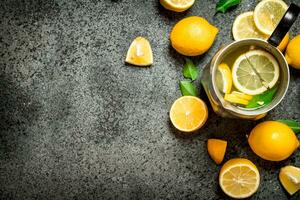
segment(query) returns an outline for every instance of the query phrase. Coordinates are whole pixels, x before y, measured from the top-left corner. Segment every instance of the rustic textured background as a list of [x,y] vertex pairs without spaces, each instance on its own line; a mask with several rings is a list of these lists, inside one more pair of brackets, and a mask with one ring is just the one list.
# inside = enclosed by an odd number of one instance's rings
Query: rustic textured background
[[[206,152],[206,139],[214,137],[227,139],[229,143],[226,159],[237,157],[247,157],[257,165],[261,174],[261,184],[259,190],[251,199],[288,199],[287,195],[278,181],[278,172],[281,167],[288,164],[300,166],[299,150],[288,160],[277,163],[266,162],[254,155],[247,144],[246,135],[257,122],[223,119],[215,115],[209,106],[209,119],[205,127],[200,130],[198,135],[190,138],[181,138],[169,123],[168,112],[173,101],[181,95],[177,83],[183,79],[181,71],[184,60],[182,56],[175,52],[169,45],[169,33],[175,23],[186,16],[197,15],[202,16],[220,29],[217,39],[210,51],[204,55],[193,59],[200,71],[222,44],[232,42],[231,26],[235,17],[242,12],[253,10],[258,1],[252,0],[243,0],[239,6],[227,13],[214,16],[216,0],[197,0],[194,6],[189,11],[180,14],[167,11],[160,6],[158,0],[56,0],[1,0],[0,6],[0,199],[226,199],[219,187],[217,179],[220,167],[214,164]],[[300,70],[291,70],[291,82],[286,99],[264,119],[290,118],[300,121]],[[154,56],[154,65],[148,68],[139,68],[124,64],[125,54],[132,40],[140,35],[148,38],[152,45]],[[291,30],[292,36],[300,32],[300,18]],[[207,102],[207,97],[196,80],[202,98]]]

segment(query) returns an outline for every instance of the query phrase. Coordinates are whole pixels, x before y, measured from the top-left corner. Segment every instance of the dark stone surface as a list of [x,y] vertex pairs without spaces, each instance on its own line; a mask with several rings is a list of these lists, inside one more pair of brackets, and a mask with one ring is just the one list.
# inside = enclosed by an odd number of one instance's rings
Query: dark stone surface
[[[192,58],[200,70],[222,44],[232,41],[231,26],[235,17],[244,11],[253,10],[257,2],[253,0],[245,0],[236,8],[225,14],[214,15],[216,0],[200,0],[187,12],[178,14],[167,11],[160,6],[158,0],[77,0],[1,0],[0,5],[0,175],[0,199],[227,199],[219,188],[217,178],[220,167],[214,164],[206,152],[206,139],[215,137],[227,139],[229,143],[226,159],[240,156],[249,158],[257,165],[261,174],[261,184],[259,190],[251,199],[289,199],[278,180],[279,167],[289,164],[300,166],[299,150],[288,160],[277,163],[266,162],[254,155],[247,144],[246,135],[257,122],[223,119],[215,115],[210,108],[209,119],[205,127],[200,130],[198,135],[190,138],[181,138],[170,124],[168,116],[169,109],[174,100],[180,96],[177,82],[183,78],[181,72],[183,57],[176,53],[169,45],[169,33],[175,23],[186,16],[195,15],[203,16],[220,29],[217,39],[210,51],[203,56]],[[291,70],[291,83],[287,96],[280,105],[264,119],[291,118],[300,121],[300,71]],[[135,37],[140,35],[148,38],[152,46],[155,60],[153,66],[148,68],[139,68],[124,64],[125,55],[130,43]],[[300,18],[293,27],[292,36],[300,32]],[[199,86],[202,98],[207,102],[207,98]]]

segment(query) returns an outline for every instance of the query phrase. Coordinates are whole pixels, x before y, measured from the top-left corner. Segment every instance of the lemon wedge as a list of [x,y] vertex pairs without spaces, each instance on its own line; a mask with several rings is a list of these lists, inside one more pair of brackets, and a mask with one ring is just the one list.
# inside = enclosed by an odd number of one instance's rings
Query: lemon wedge
[[128,50],[125,62],[138,66],[148,66],[152,64],[153,64],[153,57],[152,50],[150,44],[148,40],[142,37],[138,37],[134,39],[134,40],[131,44]]
[[240,14],[235,20],[233,24],[232,31],[234,40],[239,40],[249,38],[255,38],[264,39],[264,40],[268,39],[268,35],[265,34],[258,30],[254,22],[253,16],[253,12],[247,12]]
[[288,8],[284,1],[280,0],[264,0],[257,4],[255,8],[254,13],[254,21],[256,26],[259,30],[265,34],[270,35],[272,34],[278,24]]
[[218,67],[216,75],[216,80],[217,86],[222,92],[226,94],[230,93],[232,86],[232,78],[231,71],[228,65],[224,63],[221,63]]
[[173,11],[178,12],[182,12],[188,9],[194,4],[195,0],[160,0],[161,5],[167,9]]
[[208,153],[210,157],[214,160],[216,164],[220,164],[223,160],[226,152],[227,143],[228,142],[223,140],[217,139],[208,139],[207,144]]
[[252,50],[238,57],[233,66],[232,71],[233,84],[239,91],[249,95],[256,95],[265,92],[268,88],[272,88],[277,82],[279,78],[279,65],[275,58],[269,53],[265,51],[261,50]]
[[219,183],[222,190],[229,196],[233,198],[245,198],[249,197],[254,194],[257,190],[259,186],[260,182],[260,176],[259,172],[257,168],[250,160],[241,158],[237,158],[227,161],[222,167],[219,176]]
[[292,166],[286,166],[282,168],[281,169],[279,175],[280,182],[281,182],[283,186],[290,195],[292,195],[298,191],[299,189],[300,191],[300,168],[299,168]]

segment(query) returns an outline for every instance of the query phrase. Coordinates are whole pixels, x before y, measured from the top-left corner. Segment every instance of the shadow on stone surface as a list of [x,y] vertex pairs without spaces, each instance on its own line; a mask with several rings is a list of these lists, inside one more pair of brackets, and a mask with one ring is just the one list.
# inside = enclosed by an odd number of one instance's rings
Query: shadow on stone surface
[[18,144],[19,138],[28,134],[26,129],[31,123],[37,119],[37,115],[38,105],[29,98],[26,94],[24,90],[19,87],[4,73],[0,76],[0,128],[0,159],[3,155],[4,157],[9,156],[9,152],[13,152]]

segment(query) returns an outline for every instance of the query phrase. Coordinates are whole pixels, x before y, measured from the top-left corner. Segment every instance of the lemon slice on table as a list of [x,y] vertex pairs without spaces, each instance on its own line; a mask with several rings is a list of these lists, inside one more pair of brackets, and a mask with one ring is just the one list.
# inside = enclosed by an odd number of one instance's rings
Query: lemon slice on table
[[264,0],[257,4],[257,5],[254,11],[254,21],[256,26],[259,30],[265,34],[270,35],[272,34],[278,24],[288,8],[288,6],[281,0]]
[[232,76],[231,71],[228,65],[224,63],[221,63],[218,67],[216,75],[216,82],[217,86],[222,92],[226,94],[226,93],[230,93],[232,86]]
[[300,168],[299,168],[292,166],[286,166],[280,169],[279,177],[280,181],[289,194],[292,195],[298,191],[299,189],[300,191]]
[[146,38],[140,37],[138,37],[134,39],[134,40],[131,44],[128,50],[125,62],[138,66],[148,66],[152,64],[153,64],[153,56],[151,47],[149,42]]
[[178,12],[182,12],[188,9],[194,4],[195,0],[160,0],[161,5],[167,9],[173,11]]
[[200,99],[196,97],[192,96],[185,96],[178,98],[173,104],[170,110],[170,119],[173,125],[179,130],[185,132],[192,132],[197,130],[203,126],[207,120],[208,116],[208,110],[206,104]]
[[250,160],[241,158],[237,158],[227,161],[222,167],[219,176],[219,183],[222,190],[229,196],[233,198],[245,198],[249,197],[254,194],[257,190],[259,186],[260,182],[260,177],[259,172],[257,168]]
[[233,66],[232,71],[233,85],[241,92],[250,95],[255,95],[260,94],[273,87],[277,82],[279,78],[279,67],[278,63],[274,57],[266,51],[260,50],[251,50],[237,58]]
[[267,35],[258,30],[254,22],[253,16],[253,12],[246,12],[244,13],[243,13],[237,17],[236,18],[233,24],[232,31],[234,40],[239,40],[249,38],[257,38],[266,40],[268,37]]

